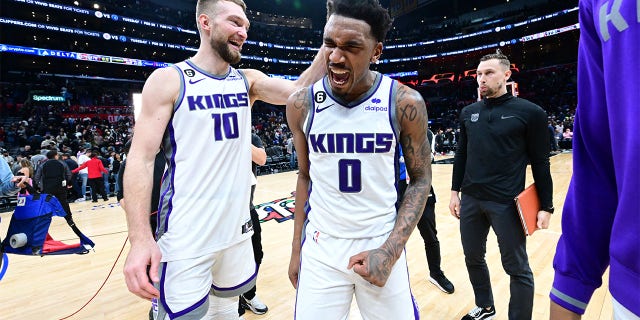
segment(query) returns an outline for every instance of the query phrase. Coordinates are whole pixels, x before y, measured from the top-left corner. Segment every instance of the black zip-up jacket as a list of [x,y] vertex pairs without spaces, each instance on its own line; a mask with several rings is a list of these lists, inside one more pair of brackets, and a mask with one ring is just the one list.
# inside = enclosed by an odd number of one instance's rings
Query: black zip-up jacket
[[549,159],[550,146],[547,125],[547,116],[544,110],[535,104],[507,93],[501,97],[482,100],[463,108],[460,117],[460,136],[455,156],[452,181],[452,190],[468,194],[479,199],[505,203],[513,201],[514,197],[524,189],[527,163],[531,163],[533,176],[541,203],[542,209],[553,208],[552,197],[553,190]]

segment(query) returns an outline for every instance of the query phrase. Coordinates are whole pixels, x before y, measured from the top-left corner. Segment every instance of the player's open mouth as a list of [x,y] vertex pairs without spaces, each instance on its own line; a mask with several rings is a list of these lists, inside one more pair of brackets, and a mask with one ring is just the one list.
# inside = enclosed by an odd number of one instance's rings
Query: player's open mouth
[[348,71],[344,70],[330,70],[330,72],[331,78],[334,83],[338,85],[344,85],[349,79],[350,74]]
[[229,40],[229,44],[231,44],[236,50],[241,51],[243,42],[234,40]]

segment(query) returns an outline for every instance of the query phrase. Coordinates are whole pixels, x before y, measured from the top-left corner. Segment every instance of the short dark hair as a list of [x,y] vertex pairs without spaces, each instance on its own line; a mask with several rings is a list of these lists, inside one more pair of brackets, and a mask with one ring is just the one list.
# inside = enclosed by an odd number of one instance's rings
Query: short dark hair
[[383,42],[386,37],[387,32],[390,30],[393,20],[390,16],[387,9],[381,6],[378,0],[327,0],[327,20],[333,14],[365,21],[371,28],[371,33],[378,42]]
[[51,150],[46,153],[47,160],[48,159],[54,159],[55,157],[58,153],[56,150]]
[[480,62],[482,62],[494,59],[498,60],[500,64],[504,66],[507,70],[509,70],[511,66],[510,62],[507,56],[502,53],[500,49],[497,49],[495,53],[491,54],[484,55],[480,60]]

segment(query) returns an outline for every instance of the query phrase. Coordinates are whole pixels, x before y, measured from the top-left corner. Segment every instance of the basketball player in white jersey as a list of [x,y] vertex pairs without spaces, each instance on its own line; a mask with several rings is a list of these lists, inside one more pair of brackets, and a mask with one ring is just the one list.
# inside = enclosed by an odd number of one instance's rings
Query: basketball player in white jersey
[[[270,78],[258,70],[236,70],[229,65],[240,62],[240,52],[250,24],[245,14],[246,6],[242,0],[199,0],[196,9],[197,25],[200,35],[200,48],[192,58],[172,66],[154,71],[147,80],[142,93],[142,109],[136,125],[124,180],[128,228],[131,247],[124,269],[127,286],[131,292],[145,299],[158,298],[159,319],[237,319],[238,296],[254,285],[256,268],[252,259],[251,222],[247,208],[250,192],[251,149],[250,108],[253,101],[260,100],[275,104],[285,104],[288,96],[301,86],[307,85],[320,78],[324,71],[319,60],[295,82]],[[157,244],[149,231],[148,217],[154,156],[160,146],[167,160],[158,213]],[[145,273],[148,263],[152,266],[149,275],[153,285]]]
[[[328,20],[324,30],[324,42],[321,54],[326,66],[327,76],[310,87],[298,90],[287,102],[287,118],[294,137],[299,163],[293,243],[289,271],[290,280],[297,289],[295,319],[347,319],[354,294],[363,319],[419,319],[419,314],[411,293],[404,250],[405,244],[420,218],[428,196],[431,182],[430,149],[426,136],[427,116],[425,104],[419,93],[368,68],[382,53],[382,42],[391,24],[389,13],[376,1],[333,0],[327,4]],[[396,176],[400,144],[404,150],[407,169],[412,180],[397,211],[395,205],[397,199]]]

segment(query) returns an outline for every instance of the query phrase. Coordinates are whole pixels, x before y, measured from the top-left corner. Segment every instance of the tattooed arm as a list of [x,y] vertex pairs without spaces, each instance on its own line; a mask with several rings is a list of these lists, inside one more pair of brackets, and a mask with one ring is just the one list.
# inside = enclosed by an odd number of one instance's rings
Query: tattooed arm
[[308,187],[310,182],[308,160],[308,146],[303,128],[305,120],[311,107],[310,98],[310,88],[301,88],[289,97],[286,106],[286,114],[289,127],[293,134],[294,144],[297,153],[299,170],[296,188],[294,222],[294,230],[290,263],[288,272],[289,278],[294,288],[297,288],[300,262],[300,255],[303,227],[305,221],[307,217],[304,207],[308,198]]
[[396,105],[397,120],[400,125],[400,142],[403,152],[408,174],[411,178],[411,182],[408,186],[398,211],[394,227],[388,239],[377,249],[360,253],[351,257],[348,268],[354,267],[354,271],[373,284],[380,287],[384,286],[396,261],[401,255],[407,241],[417,224],[422,214],[430,190],[432,174],[431,169],[430,146],[427,140],[427,113],[425,104],[420,94],[404,85],[399,84],[397,88]]

